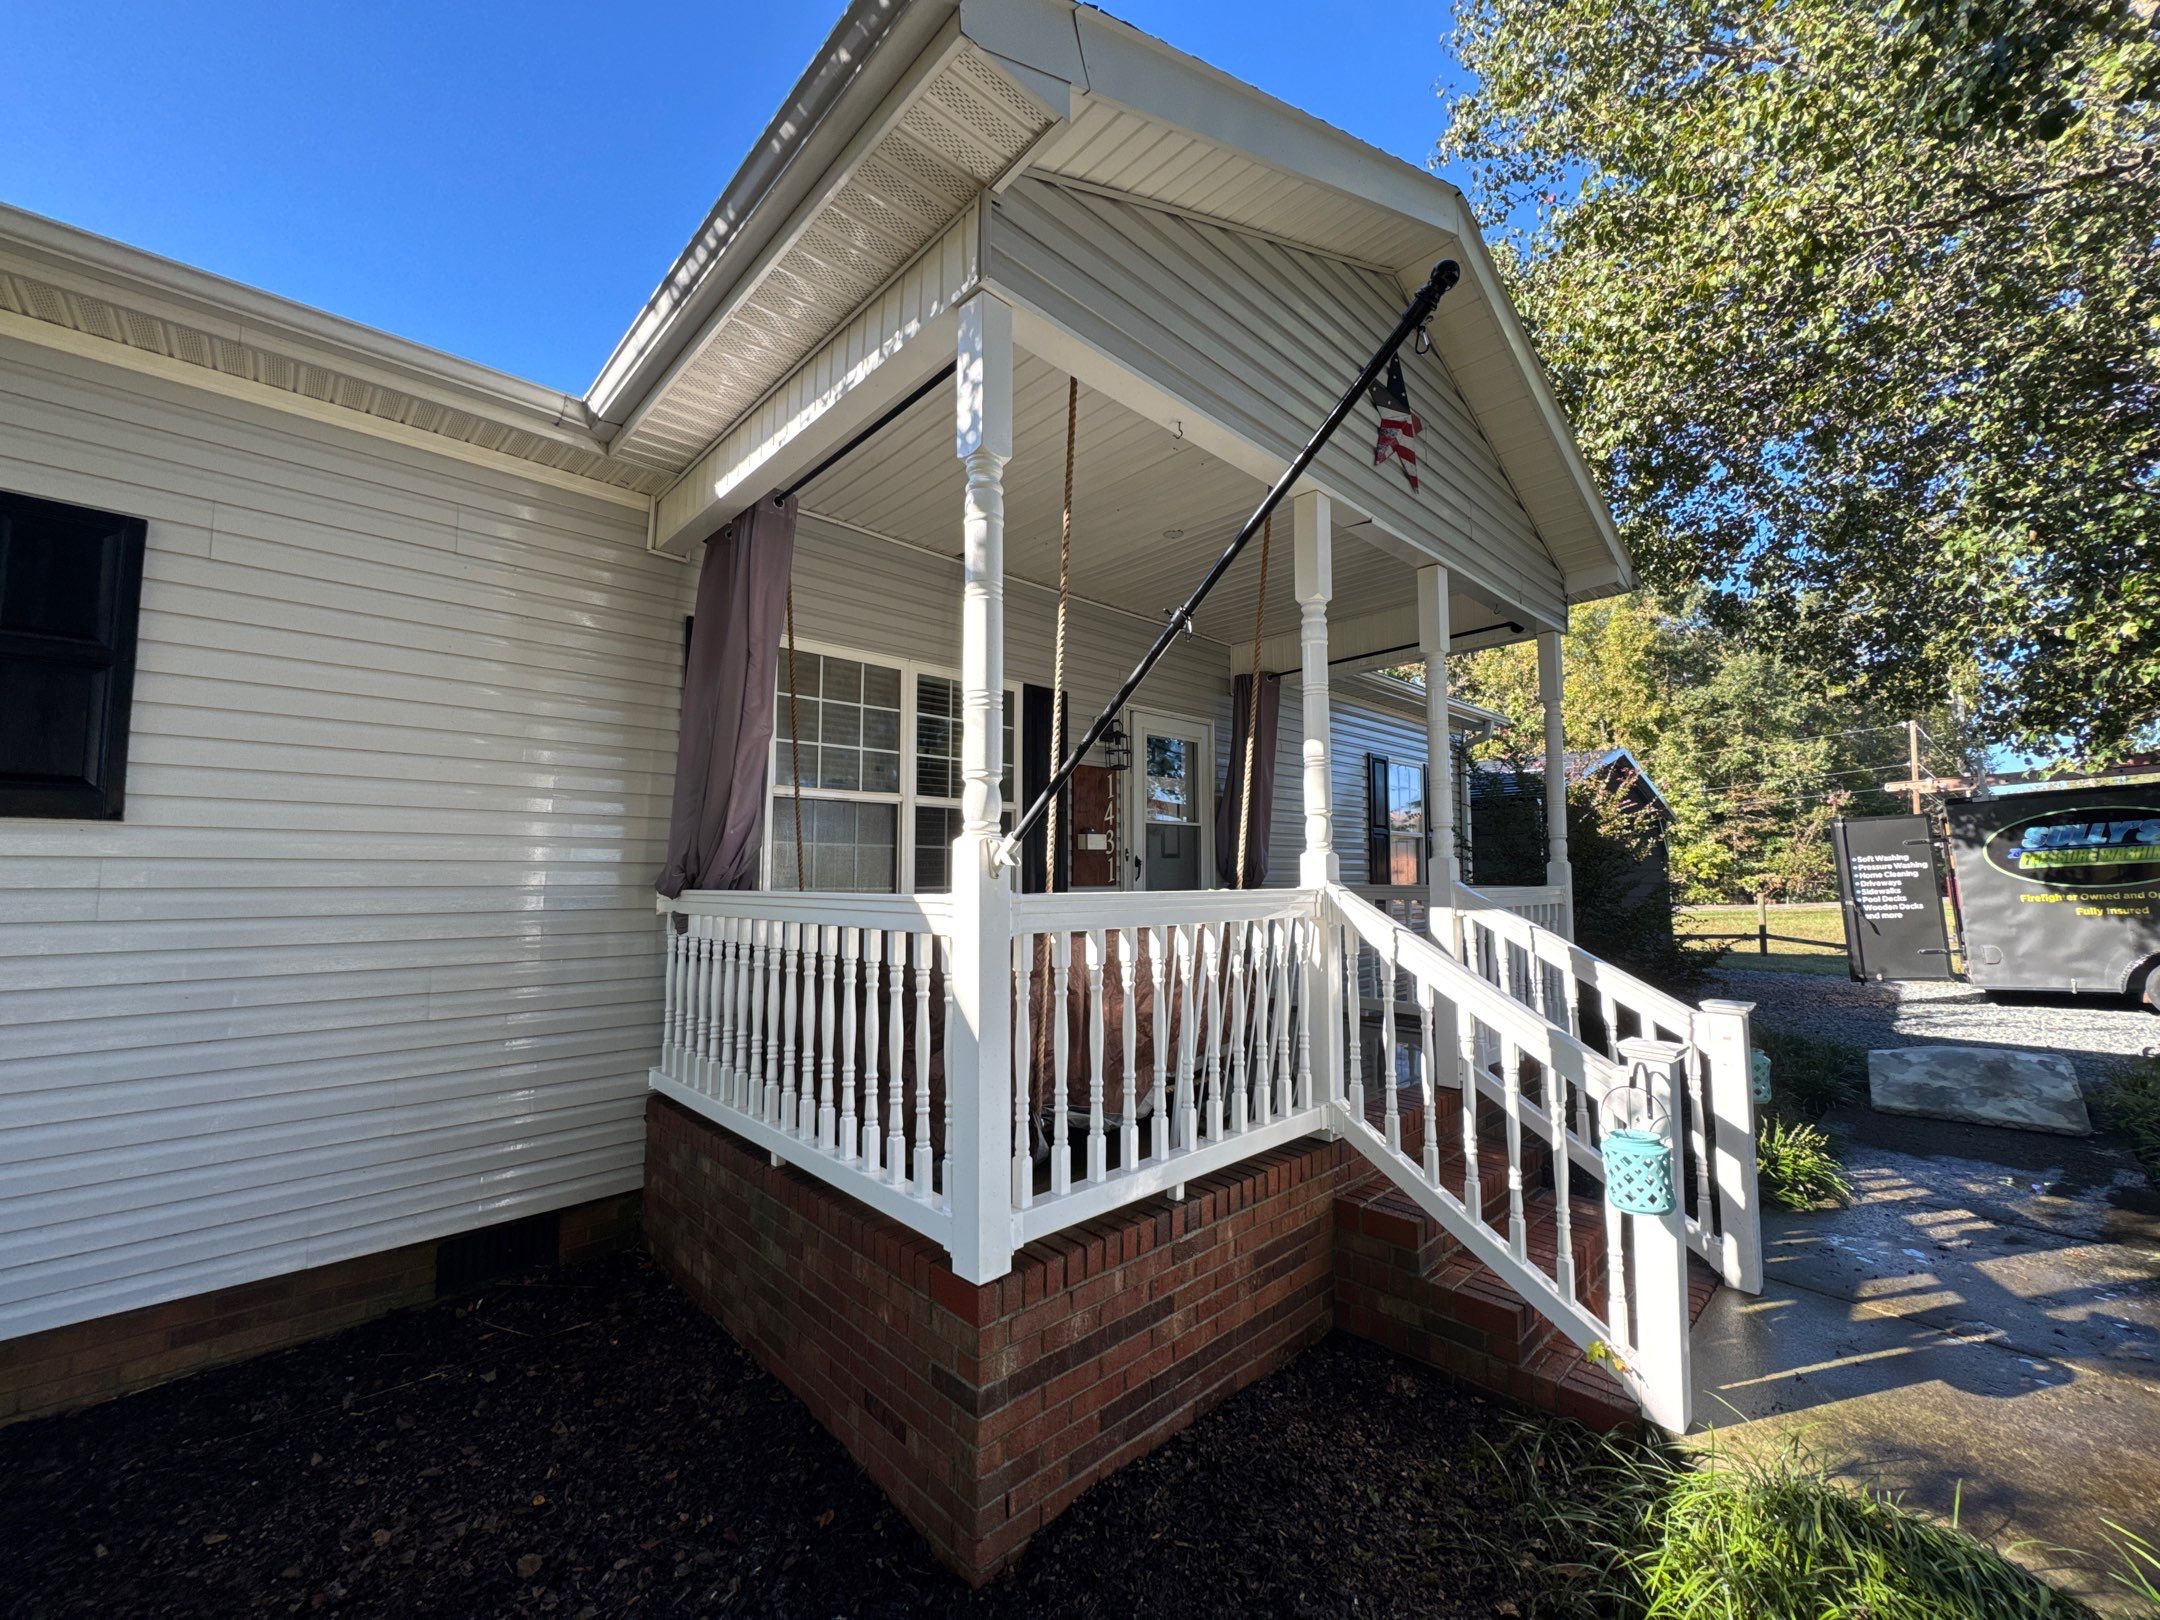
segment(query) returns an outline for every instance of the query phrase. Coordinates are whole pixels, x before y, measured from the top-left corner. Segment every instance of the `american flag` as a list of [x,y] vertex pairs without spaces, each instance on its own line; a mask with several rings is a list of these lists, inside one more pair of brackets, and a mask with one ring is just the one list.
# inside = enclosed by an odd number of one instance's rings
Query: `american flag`
[[1373,463],[1378,466],[1391,459],[1399,461],[1412,492],[1420,490],[1416,452],[1411,441],[1422,431],[1422,421],[1411,408],[1399,356],[1390,359],[1385,377],[1375,379],[1368,392],[1368,399],[1381,411]]

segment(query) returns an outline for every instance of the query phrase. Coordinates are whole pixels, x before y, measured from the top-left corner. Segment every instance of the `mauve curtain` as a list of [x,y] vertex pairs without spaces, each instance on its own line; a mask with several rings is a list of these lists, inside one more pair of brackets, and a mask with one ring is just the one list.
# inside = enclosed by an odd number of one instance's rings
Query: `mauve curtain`
[[1219,879],[1227,886],[1252,888],[1263,885],[1267,877],[1282,679],[1273,675],[1262,676],[1257,716],[1259,743],[1253,759],[1252,798],[1243,883],[1238,882],[1237,855],[1249,723],[1253,720],[1252,677],[1242,673],[1233,681],[1232,742],[1229,771],[1222,793],[1218,795],[1215,838]]
[[794,498],[764,499],[706,541],[685,674],[667,860],[655,887],[670,898],[688,889],[749,889],[757,882],[774,711],[776,659],[782,635],[797,513]]

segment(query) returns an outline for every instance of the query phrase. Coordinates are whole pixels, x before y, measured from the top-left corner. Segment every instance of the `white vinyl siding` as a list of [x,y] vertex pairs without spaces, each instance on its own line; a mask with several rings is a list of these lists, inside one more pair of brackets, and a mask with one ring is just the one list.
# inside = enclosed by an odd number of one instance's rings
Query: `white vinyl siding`
[[[1389,276],[1321,254],[1148,206],[1031,178],[1018,181],[995,200],[985,267],[985,280],[1268,454],[1289,461],[1397,319],[1409,295]],[[1407,345],[1401,354],[1412,404],[1425,425],[1416,441],[1422,490],[1413,493],[1397,467],[1371,465],[1373,415],[1356,414],[1313,463],[1312,476],[1349,504],[1417,542],[1492,601],[1514,603],[1558,625],[1566,618],[1560,575],[1489,444],[1436,352],[1420,355]]]
[[[1334,848],[1346,886],[1385,882],[1386,876],[1368,873],[1366,756],[1378,754],[1399,765],[1415,768],[1427,762],[1424,721],[1330,691],[1330,788]],[[1268,886],[1296,886],[1304,837],[1302,774],[1303,725],[1300,681],[1294,677],[1285,680],[1279,724]]]
[[682,658],[683,568],[644,551],[642,517],[622,505],[33,345],[0,339],[0,486],[150,520],[124,822],[0,821],[0,1339],[636,1188],[641,1178],[644,1084],[658,1017],[657,942],[649,888],[663,854]]

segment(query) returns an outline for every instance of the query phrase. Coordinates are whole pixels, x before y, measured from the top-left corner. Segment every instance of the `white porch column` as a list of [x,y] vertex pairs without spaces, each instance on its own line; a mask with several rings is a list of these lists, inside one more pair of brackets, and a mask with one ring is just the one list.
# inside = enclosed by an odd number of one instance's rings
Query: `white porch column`
[[954,1272],[968,1282],[986,1282],[1009,1272],[1013,1245],[1011,1180],[1012,1100],[1010,1005],[1011,918],[1008,886],[991,859],[999,835],[1003,684],[1003,468],[1012,453],[1012,313],[1010,307],[984,292],[960,308],[956,381],[956,449],[964,464],[962,651],[962,829],[955,841],[951,866],[953,910],[949,971],[953,1012],[948,1196],[953,1220],[951,1256]]
[[1548,860],[1546,882],[1560,891],[1565,937],[1573,939],[1574,900],[1567,842],[1567,784],[1564,757],[1563,697],[1564,673],[1563,644],[1559,633],[1542,631],[1538,637],[1539,690],[1543,708]]
[[1456,936],[1454,925],[1455,889],[1461,877],[1456,854],[1456,799],[1450,738],[1447,658],[1450,645],[1450,580],[1446,568],[1434,565],[1417,570],[1418,643],[1426,665],[1426,718],[1430,808],[1434,847],[1428,866],[1428,930],[1447,949],[1454,952]]
[[1300,862],[1300,884],[1308,889],[1339,880],[1340,868],[1332,837],[1330,705],[1328,658],[1327,606],[1332,596],[1331,501],[1325,493],[1311,492],[1295,496],[1292,507],[1295,549],[1294,588],[1300,610],[1302,743],[1302,788],[1305,840]]

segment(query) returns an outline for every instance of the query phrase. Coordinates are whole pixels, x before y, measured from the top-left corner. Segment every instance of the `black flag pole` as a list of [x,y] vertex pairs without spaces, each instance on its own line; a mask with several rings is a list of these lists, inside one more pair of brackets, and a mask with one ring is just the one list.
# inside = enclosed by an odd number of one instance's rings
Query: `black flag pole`
[[1454,260],[1441,260],[1409,302],[1390,333],[1276,481],[1188,599],[1171,616],[1163,631],[1003,840],[996,846],[992,861],[1000,868],[1013,864],[1024,839],[1175,640],[1189,626],[1195,612],[1362,398],[1395,358],[1402,344],[1429,319],[1439,300],[1459,280],[1460,268]]

